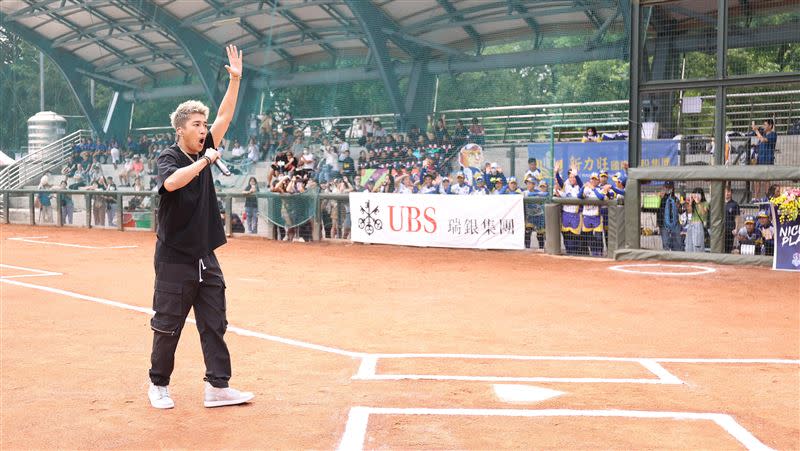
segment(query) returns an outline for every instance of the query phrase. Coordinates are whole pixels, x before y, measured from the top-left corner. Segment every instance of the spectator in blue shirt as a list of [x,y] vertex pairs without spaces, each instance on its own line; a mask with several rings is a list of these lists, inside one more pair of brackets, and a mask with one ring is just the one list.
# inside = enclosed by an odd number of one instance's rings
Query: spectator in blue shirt
[[775,150],[777,139],[777,134],[774,130],[774,120],[770,119],[766,119],[763,123],[763,130],[756,126],[755,121],[751,125],[754,133],[759,142],[756,149],[757,159],[757,165],[773,165],[775,162]]
[[494,192],[497,194],[522,194],[523,192],[519,188],[515,177],[509,177],[507,185],[501,187]]

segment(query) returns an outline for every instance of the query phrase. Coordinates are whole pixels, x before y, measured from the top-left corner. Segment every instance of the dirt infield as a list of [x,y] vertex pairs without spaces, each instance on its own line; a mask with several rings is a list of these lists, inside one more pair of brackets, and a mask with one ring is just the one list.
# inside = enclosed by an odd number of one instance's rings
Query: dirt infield
[[[700,265],[707,270],[625,263],[626,273],[609,269],[620,262],[545,256],[533,253],[411,248],[321,243],[286,243],[244,238],[232,239],[217,252],[228,286],[228,343],[233,357],[233,385],[257,393],[250,405],[218,409],[202,408],[203,361],[195,327],[187,327],[179,346],[171,389],[177,406],[169,412],[152,410],[146,396],[151,337],[148,312],[153,297],[153,233],[0,225],[0,329],[2,344],[0,449],[61,448],[246,448],[250,449],[347,448],[479,449],[522,448],[594,449],[611,448],[800,449],[800,276],[761,268]],[[502,399],[495,390],[508,385],[520,385],[520,396],[544,387],[562,394],[539,400]],[[674,276],[659,273],[688,271],[703,274]]]

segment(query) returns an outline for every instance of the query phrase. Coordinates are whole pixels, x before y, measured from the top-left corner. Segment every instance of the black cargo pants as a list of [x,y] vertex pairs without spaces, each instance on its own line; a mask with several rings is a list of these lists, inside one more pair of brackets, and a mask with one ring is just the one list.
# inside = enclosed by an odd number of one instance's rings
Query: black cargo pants
[[169,385],[170,377],[174,367],[174,358],[179,339],[189,311],[193,306],[197,329],[200,335],[206,370],[205,380],[215,387],[222,388],[227,387],[231,374],[230,354],[224,340],[227,324],[226,315],[225,284],[222,272],[216,257],[213,252],[192,264],[155,262],[156,281],[153,302],[154,316],[151,321],[151,327],[154,332],[151,360],[150,379],[153,384],[163,386]]

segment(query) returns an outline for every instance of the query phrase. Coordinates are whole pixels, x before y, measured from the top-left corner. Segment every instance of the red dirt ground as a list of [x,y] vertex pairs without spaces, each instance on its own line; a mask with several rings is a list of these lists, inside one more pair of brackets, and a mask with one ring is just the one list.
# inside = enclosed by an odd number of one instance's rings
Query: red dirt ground
[[[228,333],[234,368],[232,385],[257,393],[251,405],[217,409],[202,408],[203,361],[195,327],[187,326],[179,347],[171,389],[177,406],[171,411],[152,410],[146,396],[151,332],[146,314],[11,283],[16,281],[149,308],[152,300],[154,234],[148,233],[0,225],[1,264],[64,273],[58,276],[5,279],[0,285],[0,373],[0,449],[60,448],[235,448],[262,449],[335,448],[341,439],[350,407],[538,409],[611,409],[727,413],[768,447],[800,450],[800,364],[662,363],[683,385],[531,383],[567,393],[539,403],[505,403],[494,395],[491,383],[475,381],[353,381],[361,359]],[[361,353],[437,353],[676,358],[800,358],[800,275],[759,268],[712,266],[717,272],[698,276],[665,277],[619,273],[607,269],[618,262],[555,257],[527,252],[504,252],[312,243],[286,243],[236,237],[217,251],[228,285],[228,318],[232,326]],[[370,417],[365,444],[366,448],[685,448],[727,449],[742,446],[721,428],[706,422],[610,418],[524,418],[378,416]],[[634,378],[655,378],[635,363],[478,360],[380,359],[377,373]],[[15,237],[47,235],[42,241],[98,246],[136,245],[131,249],[85,249],[9,240]],[[2,277],[32,273],[4,267]]]

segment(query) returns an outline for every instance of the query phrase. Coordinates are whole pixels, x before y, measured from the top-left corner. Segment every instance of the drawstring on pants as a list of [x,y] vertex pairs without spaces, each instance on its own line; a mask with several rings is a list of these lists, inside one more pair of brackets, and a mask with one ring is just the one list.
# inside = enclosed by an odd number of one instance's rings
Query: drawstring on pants
[[202,258],[199,259],[198,270],[199,282],[203,282],[202,275],[202,270],[204,270],[207,268],[206,267],[202,259]]

